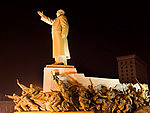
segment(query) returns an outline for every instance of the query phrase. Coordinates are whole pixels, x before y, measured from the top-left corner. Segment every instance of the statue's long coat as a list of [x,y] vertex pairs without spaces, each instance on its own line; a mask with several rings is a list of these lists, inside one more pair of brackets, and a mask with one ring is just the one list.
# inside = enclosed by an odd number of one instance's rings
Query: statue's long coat
[[68,35],[69,27],[67,19],[65,15],[61,15],[59,16],[54,20],[50,19],[49,17],[45,18],[42,17],[41,20],[51,25],[52,25],[52,32],[53,48],[53,58],[55,58],[57,56],[64,56],[68,59],[70,59],[70,55],[68,46],[68,42],[67,37],[66,38],[62,38],[62,34],[66,35],[67,36]]

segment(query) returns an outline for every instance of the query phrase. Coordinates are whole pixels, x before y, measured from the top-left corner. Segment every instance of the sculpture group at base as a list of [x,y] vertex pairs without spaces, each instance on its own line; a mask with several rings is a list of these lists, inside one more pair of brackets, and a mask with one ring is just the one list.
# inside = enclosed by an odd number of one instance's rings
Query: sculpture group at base
[[96,88],[94,88],[93,84],[89,85],[87,89],[75,80],[71,79],[67,80],[60,80],[59,77],[59,73],[57,73],[53,72],[53,78],[56,83],[57,84],[60,91],[58,91],[44,92],[35,88],[31,85],[29,86],[31,87],[27,87],[17,81],[17,83],[22,89],[22,95],[20,96],[13,94],[13,96],[5,95],[9,98],[13,99],[14,103],[16,104],[15,106],[15,110],[20,112],[23,111],[46,111],[55,112],[76,111],[98,111],[106,113],[121,113],[119,112],[128,113],[132,113],[136,110],[144,106],[149,106],[150,104],[150,97],[149,92],[148,90],[144,90],[140,84],[138,85],[142,88],[140,90],[136,90],[133,86],[133,84],[128,84],[126,90],[122,91],[121,91],[111,88],[108,89],[106,86],[100,86]]

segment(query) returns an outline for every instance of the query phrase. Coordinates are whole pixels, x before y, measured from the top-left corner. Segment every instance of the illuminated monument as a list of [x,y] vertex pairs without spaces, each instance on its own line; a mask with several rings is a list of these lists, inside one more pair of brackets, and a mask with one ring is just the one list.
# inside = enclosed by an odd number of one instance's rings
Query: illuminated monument
[[55,58],[55,62],[54,65],[58,65],[63,64],[67,65],[67,59],[70,59],[70,55],[68,45],[68,41],[67,39],[69,28],[68,22],[66,16],[64,14],[66,13],[61,9],[59,10],[58,10],[56,14],[57,16],[57,18],[53,20],[54,19],[51,19],[43,14],[43,12],[38,11],[37,13],[41,16],[41,20],[50,25],[52,25],[52,33],[53,49],[53,58]]
[[[87,86],[91,83],[90,82],[86,80],[89,79],[85,77],[84,74],[80,73],[77,73],[76,67],[75,69],[74,66],[67,65],[67,59],[70,59],[70,55],[68,45],[67,37],[69,29],[69,25],[67,19],[65,15],[65,12],[61,9],[56,12],[57,18],[53,20],[43,14],[43,12],[38,11],[37,13],[41,16],[41,20],[45,22],[50,25],[52,25],[52,32],[53,50],[53,58],[55,58],[55,63],[51,65],[47,65],[44,69],[44,76],[43,87],[43,91],[48,92],[51,90],[57,90],[56,86],[52,78],[52,74],[51,71],[53,71],[57,72],[62,75],[65,74],[72,77],[76,80],[81,83],[85,86]],[[114,86],[115,85],[119,83],[118,79],[115,80],[116,79],[111,80],[94,78],[91,77],[91,78],[94,82],[94,85],[98,85],[100,81],[106,85],[106,84],[110,86]],[[115,81],[116,84],[114,84],[114,80]],[[88,82],[85,82],[86,81]]]
[[[68,45],[67,37],[69,28],[68,23],[63,10],[58,10],[56,14],[57,14],[57,18],[53,20],[43,14],[43,12],[38,11],[37,13],[41,16],[41,20],[51,25],[52,25],[52,29],[53,51],[53,58],[55,58],[55,63],[51,65],[47,65],[44,69],[43,90],[37,88],[30,84],[30,88],[22,84],[17,79],[17,84],[22,90],[22,94],[20,95],[15,94],[11,95],[4,95],[13,100],[15,104],[15,113],[48,113],[55,112],[82,113],[84,112],[89,113],[112,113],[116,112],[118,113],[122,112],[126,113],[129,111],[133,111],[132,107],[136,105],[132,103],[138,100],[132,100],[128,94],[129,90],[125,93],[118,88],[116,90],[116,86],[121,85],[118,79],[111,79],[91,77],[85,77],[83,73],[78,73],[75,67],[71,65],[67,65],[67,59],[70,59],[70,55]],[[143,103],[146,97],[142,95]],[[139,98],[138,95],[134,95],[135,99]],[[136,93],[134,89],[131,93]],[[146,94],[145,89],[142,93]],[[146,104],[150,105],[150,101]],[[129,87],[133,87],[132,85]],[[133,89],[135,88],[130,88]],[[138,109],[138,104],[137,107]]]

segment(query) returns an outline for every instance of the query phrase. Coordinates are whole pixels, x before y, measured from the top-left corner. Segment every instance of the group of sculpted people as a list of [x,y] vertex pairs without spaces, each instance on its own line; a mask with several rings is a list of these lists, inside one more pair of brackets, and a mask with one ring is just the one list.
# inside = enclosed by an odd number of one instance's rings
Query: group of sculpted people
[[60,80],[59,78],[59,74],[54,72],[53,77],[53,78],[57,85],[58,85],[59,91],[56,91],[44,92],[36,88],[35,89],[31,83],[29,88],[24,85],[19,83],[17,79],[17,84],[21,87],[22,91],[22,95],[20,96],[13,94],[12,96],[8,95],[5,95],[9,98],[13,99],[13,100],[15,104],[15,110],[20,112],[23,111],[46,111],[55,112],[76,111],[99,111],[102,113],[132,113],[137,110],[143,107],[144,106],[149,106],[150,104],[150,94],[148,90],[144,90],[139,82],[141,89],[137,90],[133,86],[133,84],[128,84],[126,90],[122,91],[112,88],[106,88],[108,87],[102,85],[98,87],[94,87],[91,80],[89,79],[91,83],[87,88],[83,86],[75,80]]

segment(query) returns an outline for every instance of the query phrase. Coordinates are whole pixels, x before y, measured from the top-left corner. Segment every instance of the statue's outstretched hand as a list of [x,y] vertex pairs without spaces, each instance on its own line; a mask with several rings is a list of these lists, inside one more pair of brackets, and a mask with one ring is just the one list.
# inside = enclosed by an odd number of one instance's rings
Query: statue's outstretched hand
[[19,80],[17,78],[17,84],[19,84]]
[[43,15],[43,11],[37,11],[37,12],[42,18]]

